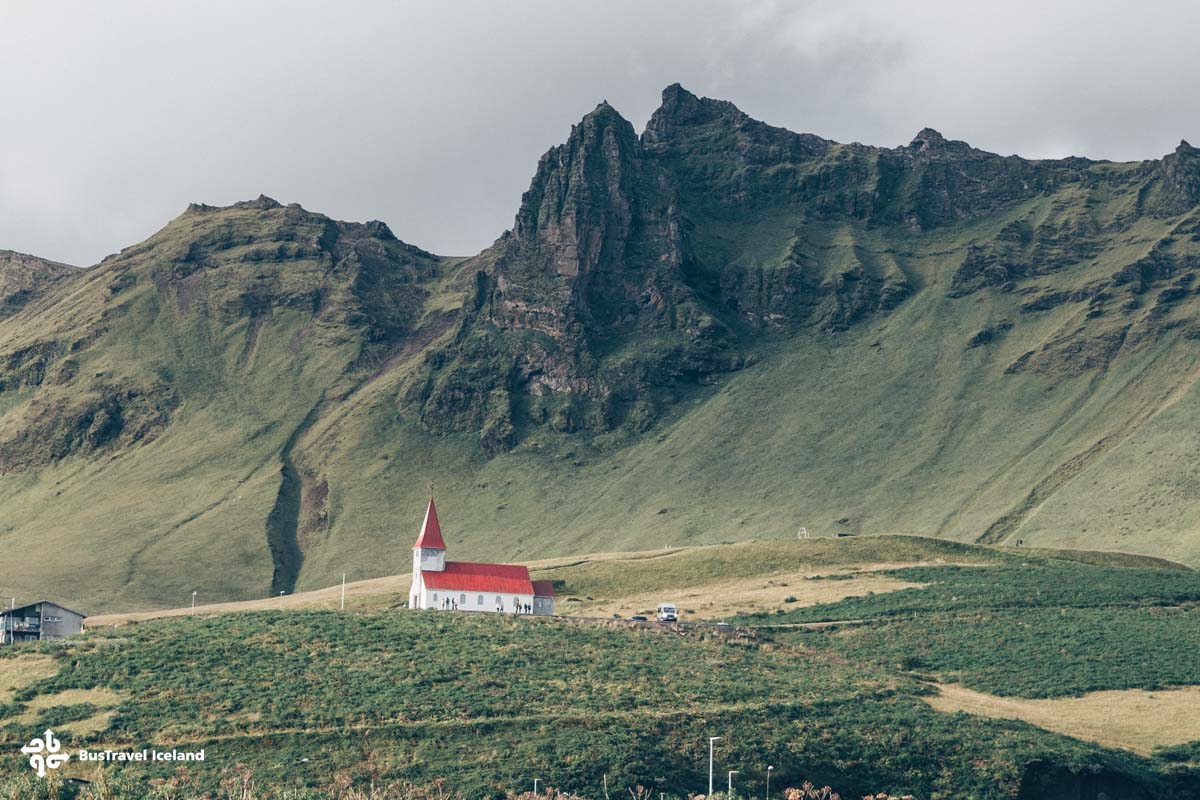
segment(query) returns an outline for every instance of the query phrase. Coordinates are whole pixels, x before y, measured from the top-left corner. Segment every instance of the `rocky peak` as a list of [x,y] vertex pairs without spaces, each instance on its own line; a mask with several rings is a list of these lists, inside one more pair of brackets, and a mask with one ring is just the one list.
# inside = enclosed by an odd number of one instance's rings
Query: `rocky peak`
[[652,114],[642,139],[647,145],[665,142],[680,135],[689,128],[700,126],[717,121],[723,121],[734,125],[750,119],[731,102],[698,97],[675,82],[663,90],[661,106]]
[[922,150],[938,149],[945,145],[946,141],[945,137],[938,131],[929,127],[925,127],[910,142],[909,147],[913,149]]
[[1165,156],[1160,163],[1162,186],[1157,211],[1162,214],[1171,215],[1185,213],[1200,203],[1200,151],[1193,147],[1185,140],[1181,140],[1180,144],[1172,153]]
[[567,142],[548,151],[541,159],[529,190],[523,196],[506,259],[509,268],[544,276],[558,276],[570,280],[589,273],[603,260],[620,260],[632,220],[641,168],[641,149],[632,125],[604,101],[572,128]]
[[247,201],[241,201],[234,204],[234,208],[256,210],[271,210],[283,207],[280,203],[264,194],[260,194],[255,200]]
[[699,106],[700,100],[696,95],[687,90],[678,83],[674,83],[662,90],[662,101],[658,112],[663,116],[674,118],[680,118]]
[[[204,203],[190,203],[185,210],[185,215],[205,214],[224,210],[228,208],[233,208],[245,210],[271,210],[283,207],[279,202],[261,193],[257,199],[236,202],[230,206],[211,205]],[[301,209],[298,204],[290,204],[289,208]]]
[[983,152],[977,151],[966,142],[948,139],[935,129],[926,127],[916,134],[906,149],[912,154],[932,156],[956,156]]

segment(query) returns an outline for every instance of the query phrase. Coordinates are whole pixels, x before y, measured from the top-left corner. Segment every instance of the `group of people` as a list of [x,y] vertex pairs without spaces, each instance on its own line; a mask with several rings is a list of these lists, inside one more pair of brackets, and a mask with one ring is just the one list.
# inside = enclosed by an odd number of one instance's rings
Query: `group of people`
[[[458,601],[446,596],[441,603],[441,609],[457,611],[459,607]],[[526,603],[517,603],[515,613],[520,614],[533,614],[533,604]],[[502,600],[497,602],[496,611],[502,613],[507,609]]]

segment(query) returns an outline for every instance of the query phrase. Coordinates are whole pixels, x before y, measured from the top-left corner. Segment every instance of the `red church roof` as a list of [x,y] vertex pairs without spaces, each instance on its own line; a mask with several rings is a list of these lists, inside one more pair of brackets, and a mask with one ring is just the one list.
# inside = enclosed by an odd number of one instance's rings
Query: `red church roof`
[[534,588],[529,576],[528,568],[520,565],[511,565],[446,561],[444,571],[422,571],[421,575],[427,589],[433,590],[534,595]]
[[442,536],[436,509],[432,496],[428,504],[426,514],[419,535],[413,549],[421,548],[446,549],[446,545]]

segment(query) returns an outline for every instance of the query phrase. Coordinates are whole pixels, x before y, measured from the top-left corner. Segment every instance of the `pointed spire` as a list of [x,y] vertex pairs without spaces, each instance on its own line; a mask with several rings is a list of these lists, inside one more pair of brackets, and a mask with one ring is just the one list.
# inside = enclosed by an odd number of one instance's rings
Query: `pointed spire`
[[440,549],[445,550],[446,546],[442,536],[434,500],[430,497],[422,527],[414,548]]

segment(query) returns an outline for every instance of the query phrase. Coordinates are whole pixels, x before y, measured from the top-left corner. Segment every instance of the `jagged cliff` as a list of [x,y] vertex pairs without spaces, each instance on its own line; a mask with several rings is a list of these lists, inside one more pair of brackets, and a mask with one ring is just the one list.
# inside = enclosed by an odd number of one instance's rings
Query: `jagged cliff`
[[1200,246],[1200,155],[1186,143],[1160,160],[1121,164],[1077,158],[1040,161],[989,154],[925,128],[899,148],[843,144],[774,127],[673,85],[641,134],[604,102],[541,158],[510,230],[472,258],[443,258],[399,241],[383,223],[344,223],[263,197],[223,208],[194,205],[152,237],[83,272],[14,255],[0,259],[0,547],[49,542],[61,555],[21,578],[25,590],[127,607],[165,602],[188,569],[215,595],[241,596],[322,584],[346,568],[362,575],[403,571],[410,505],[434,483],[462,548],[481,558],[787,535],[802,523],[812,531],[909,531],[973,540],[1113,547],[1200,561],[1191,519],[1200,508],[1195,429]]

